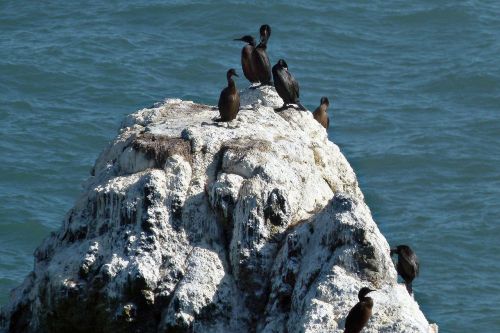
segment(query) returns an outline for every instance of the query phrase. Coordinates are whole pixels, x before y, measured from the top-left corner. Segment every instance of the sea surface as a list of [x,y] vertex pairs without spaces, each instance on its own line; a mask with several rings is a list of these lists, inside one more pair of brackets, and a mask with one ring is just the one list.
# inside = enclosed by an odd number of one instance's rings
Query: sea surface
[[[123,116],[170,96],[216,105],[228,68],[235,67],[241,74],[240,51],[243,44],[232,39],[257,32],[260,25],[267,22],[273,28],[268,50],[272,63],[283,57],[300,84],[302,104],[313,110],[323,95],[331,100],[329,137],[340,147],[356,171],[374,218],[390,244],[410,244],[421,259],[421,275],[414,283],[415,296],[428,319],[439,324],[441,332],[500,332],[500,147],[500,2],[496,0],[442,1],[254,1],[201,2],[189,1],[26,1],[0,0],[0,304],[6,304],[10,289],[20,284],[33,265],[33,251],[50,232],[58,229],[66,213],[77,198],[98,154],[115,135]],[[236,84],[242,89],[248,85],[241,75]]]

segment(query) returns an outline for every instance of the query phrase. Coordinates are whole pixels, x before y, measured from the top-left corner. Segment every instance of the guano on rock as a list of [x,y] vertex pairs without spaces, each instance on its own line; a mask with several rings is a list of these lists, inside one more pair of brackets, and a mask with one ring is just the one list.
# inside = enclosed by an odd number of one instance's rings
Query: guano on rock
[[36,251],[34,270],[12,294],[0,317],[0,332],[231,332],[342,332],[347,311],[357,302],[357,291],[365,285],[378,290],[370,295],[374,301],[373,314],[364,332],[437,332],[436,325],[430,325],[403,285],[396,282],[396,272],[389,256],[389,246],[373,220],[351,167],[336,145],[329,141],[325,130],[310,113],[291,109],[276,114],[273,109],[283,104],[272,87],[265,86],[258,89],[241,91],[241,109],[236,120],[226,123],[215,122],[219,112],[213,107],[172,99],[126,117],[118,136],[99,156],[81,197],[67,215],[60,230],[50,235]]

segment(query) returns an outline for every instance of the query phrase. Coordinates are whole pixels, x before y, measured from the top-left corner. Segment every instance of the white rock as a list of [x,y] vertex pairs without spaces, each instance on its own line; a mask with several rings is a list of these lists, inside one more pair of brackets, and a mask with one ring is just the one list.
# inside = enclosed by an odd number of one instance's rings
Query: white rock
[[328,140],[326,131],[313,118],[311,113],[290,109],[277,113],[272,109],[283,104],[271,86],[241,92],[241,110],[236,120],[226,123],[217,122],[217,108],[171,98],[126,117],[118,136],[99,156],[81,197],[67,216],[61,229],[47,238],[37,250],[34,270],[13,293],[0,318],[0,331],[65,332],[77,327],[83,331],[157,332],[171,331],[184,332],[342,332],[346,314],[357,301],[357,291],[364,286],[373,287],[374,310],[365,332],[437,332],[437,326],[429,324],[413,299],[397,281],[387,242],[374,223],[352,169],[336,145]]

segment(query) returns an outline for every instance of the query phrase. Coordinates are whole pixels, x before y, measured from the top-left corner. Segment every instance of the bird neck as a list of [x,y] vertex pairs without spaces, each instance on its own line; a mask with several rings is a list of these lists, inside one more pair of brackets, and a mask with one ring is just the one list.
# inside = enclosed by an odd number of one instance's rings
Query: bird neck
[[264,49],[264,51],[267,47],[267,40],[262,40],[257,46],[257,48],[262,49]]
[[235,88],[235,83],[231,76],[228,76],[227,80],[228,82],[228,87],[233,88]]
[[321,104],[320,107],[321,112],[324,113],[328,113],[326,112],[328,107],[326,104],[325,104]]
[[370,297],[364,296],[366,297],[361,298],[360,301],[361,302],[363,303],[370,308],[374,307],[373,306],[373,299]]

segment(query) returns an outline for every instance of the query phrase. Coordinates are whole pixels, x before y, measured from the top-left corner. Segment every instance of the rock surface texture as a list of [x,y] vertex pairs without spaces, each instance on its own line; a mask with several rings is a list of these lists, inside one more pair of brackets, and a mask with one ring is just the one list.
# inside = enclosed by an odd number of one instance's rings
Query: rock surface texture
[[351,167],[336,145],[329,141],[325,129],[314,120],[311,113],[289,109],[276,114],[273,109],[283,104],[272,87],[241,91],[241,110],[236,120],[228,123],[217,122],[218,109],[172,98],[126,117],[117,139],[107,147],[97,160],[80,199],[67,215],[61,229],[49,236],[36,251],[34,270],[12,294],[0,317],[0,332],[233,332],[342,332],[346,315],[357,300],[358,289],[365,286],[379,290],[369,295],[374,299],[373,315],[363,332],[437,332],[437,327],[429,324],[416,303],[397,280],[388,245],[371,216]]

